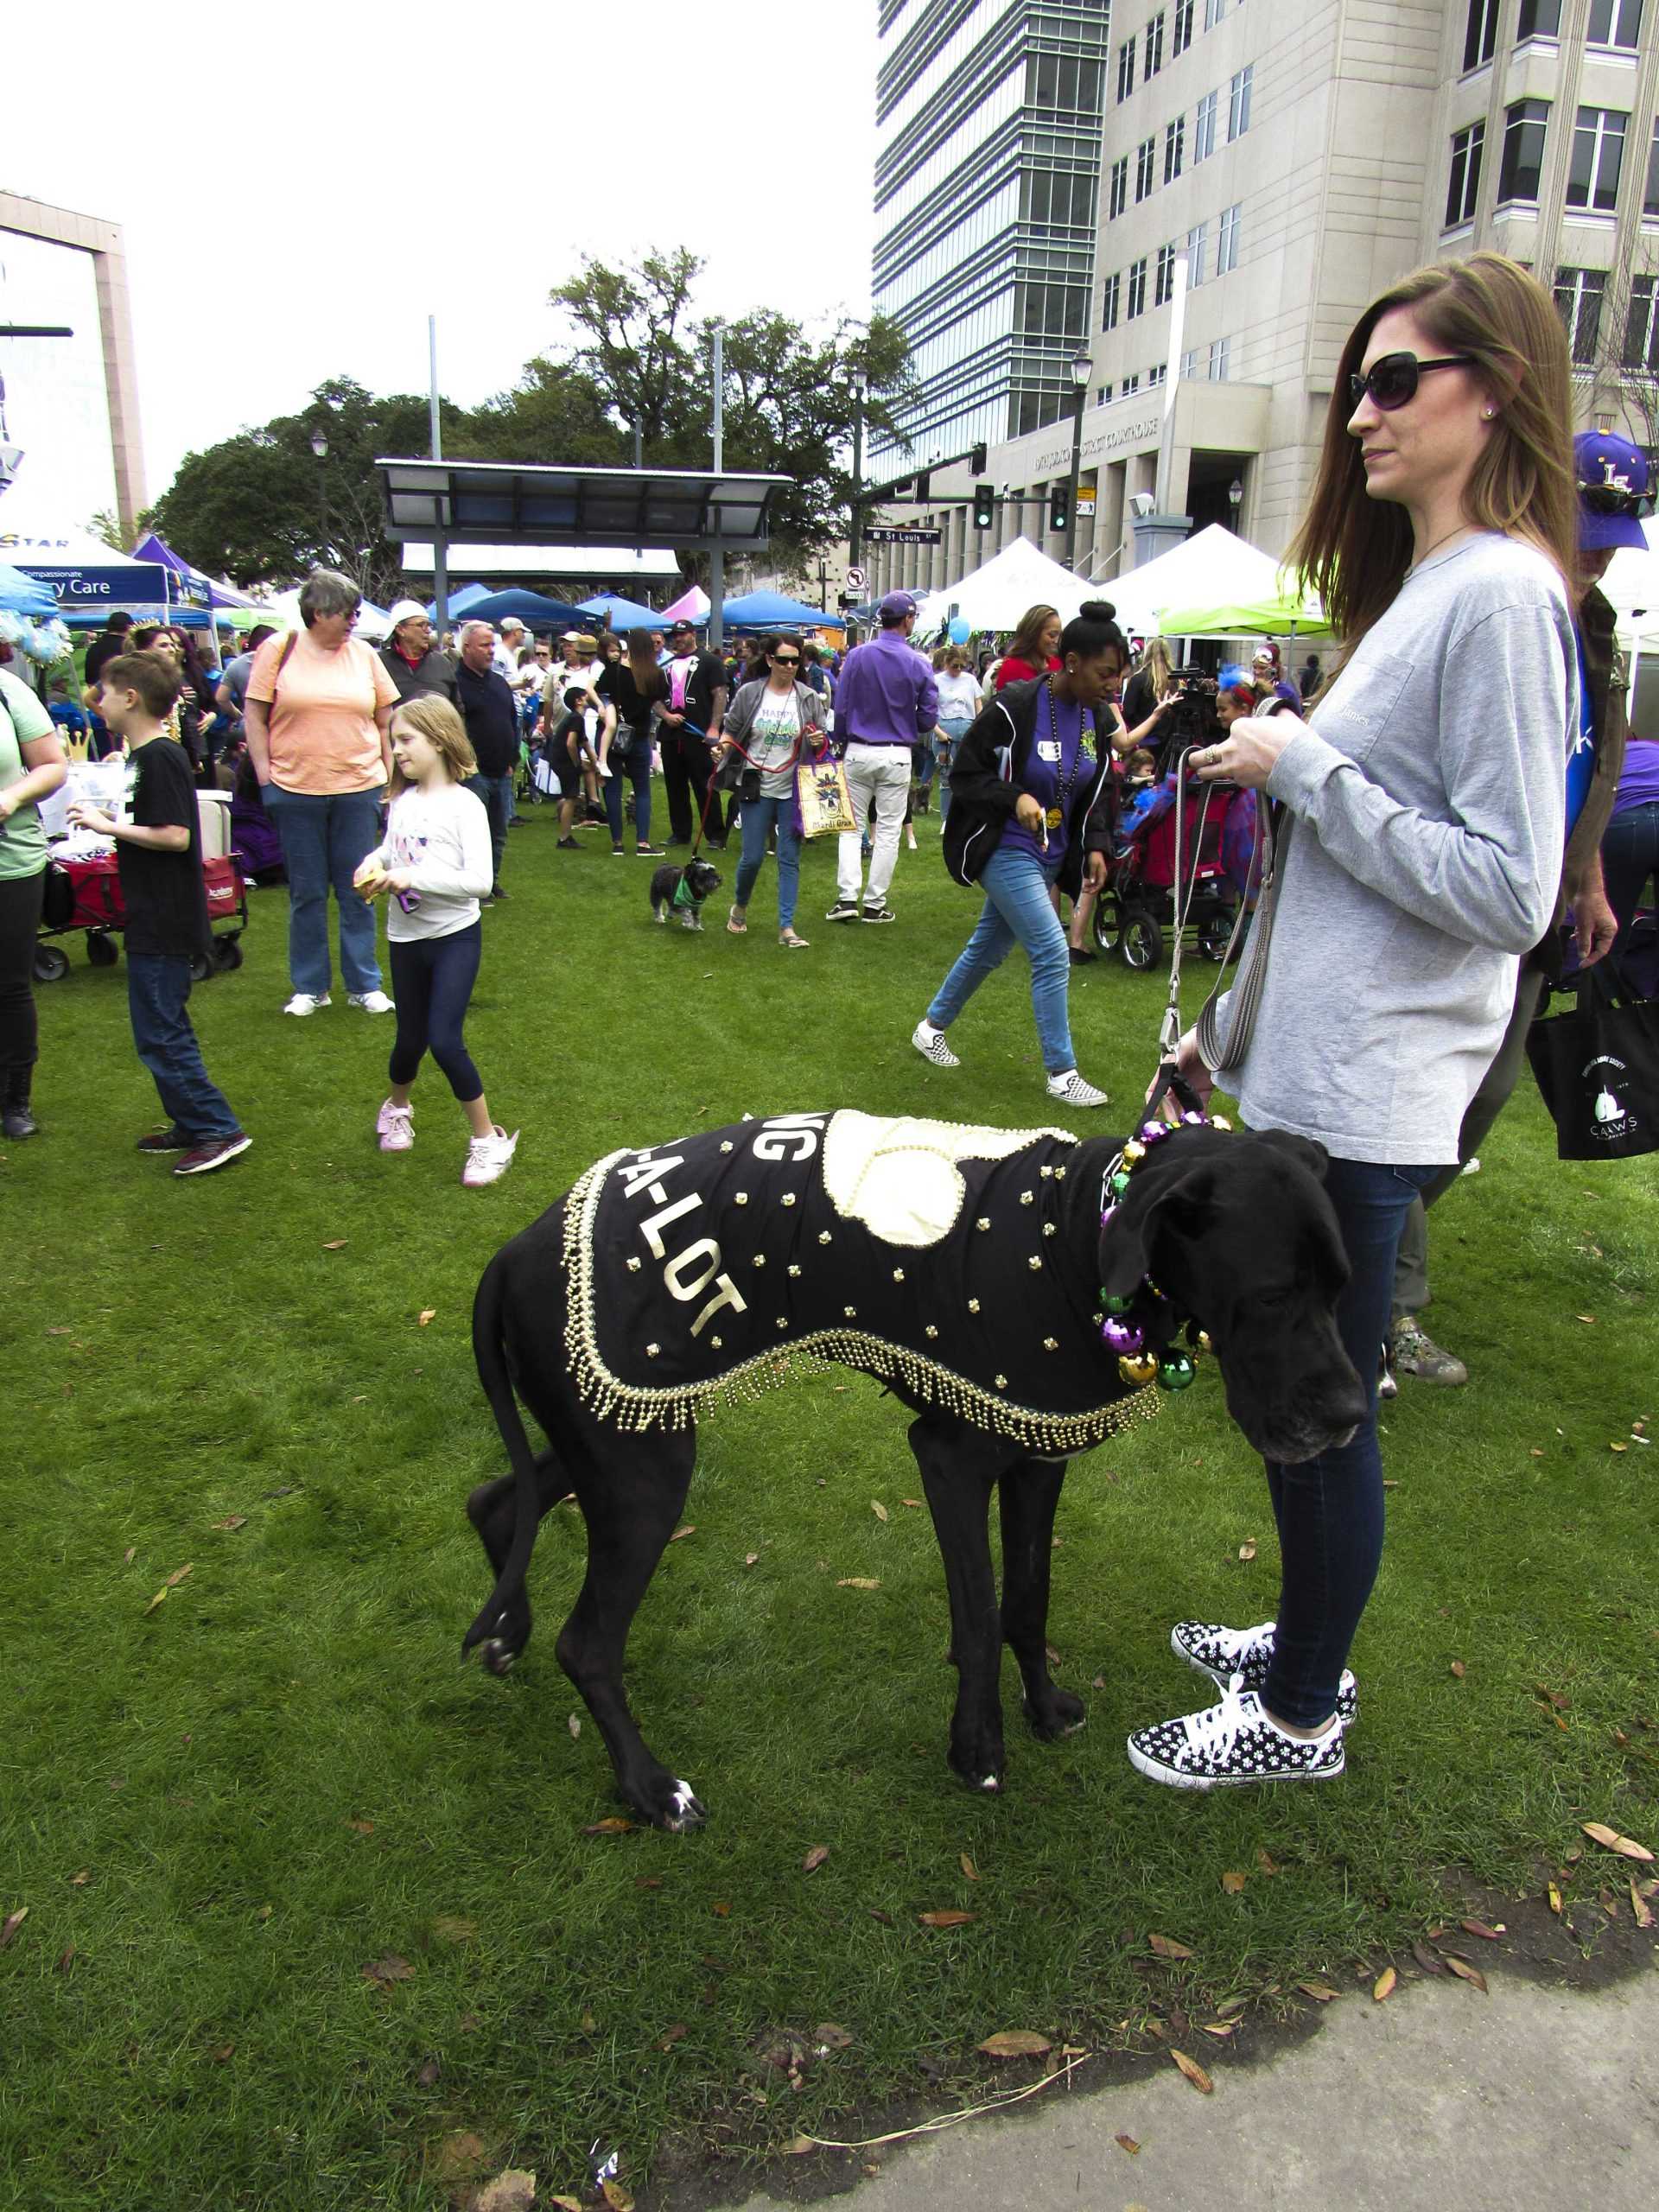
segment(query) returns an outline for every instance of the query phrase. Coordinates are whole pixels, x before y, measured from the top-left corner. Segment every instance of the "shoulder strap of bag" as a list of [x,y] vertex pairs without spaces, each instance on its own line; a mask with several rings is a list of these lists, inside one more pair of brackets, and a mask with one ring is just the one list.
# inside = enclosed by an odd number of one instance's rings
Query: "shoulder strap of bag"
[[[1218,1007],[1224,979],[1244,923],[1247,902],[1242,897],[1217,982],[1200,1012],[1195,1030],[1198,1052],[1211,1074],[1228,1075],[1241,1067],[1248,1053],[1265,984],[1277,895],[1294,820],[1289,812],[1259,804],[1257,843],[1262,855],[1262,874],[1248,955],[1235,979],[1226,1039],[1218,1035]],[[1281,817],[1275,831],[1273,817],[1276,810]]]
[[272,696],[270,704],[274,709],[279,680],[298,642],[298,633],[290,632],[284,639],[272,677]]

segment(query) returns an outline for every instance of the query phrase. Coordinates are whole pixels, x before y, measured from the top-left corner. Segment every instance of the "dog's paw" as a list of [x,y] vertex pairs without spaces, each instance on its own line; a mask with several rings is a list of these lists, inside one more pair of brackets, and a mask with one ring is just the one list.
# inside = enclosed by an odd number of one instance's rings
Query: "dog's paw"
[[624,1793],[643,1820],[670,1833],[681,1833],[704,1824],[709,1816],[688,1782],[664,1772],[636,1791],[629,1789]]
[[1082,1700],[1071,1693],[1052,1685],[1034,1700],[1027,1697],[1024,1701],[1024,1713],[1033,1732],[1040,1740],[1053,1740],[1077,1731],[1086,1724],[1087,1712]]
[[682,1832],[688,1827],[704,1824],[708,1817],[707,1812],[689,1783],[677,1777],[671,1794],[670,1815],[664,1824],[672,1831]]
[[485,1669],[499,1677],[509,1674],[519,1655],[519,1650],[500,1637],[490,1637],[480,1647],[481,1662]]

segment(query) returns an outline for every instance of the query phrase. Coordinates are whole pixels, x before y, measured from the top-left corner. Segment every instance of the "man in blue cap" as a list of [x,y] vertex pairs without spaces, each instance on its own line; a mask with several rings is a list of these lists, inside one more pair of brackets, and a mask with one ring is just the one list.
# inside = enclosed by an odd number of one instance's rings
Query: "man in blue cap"
[[1428,1302],[1427,1208],[1458,1179],[1508,1101],[1524,1063],[1526,1035],[1548,984],[1560,980],[1560,922],[1569,908],[1581,967],[1603,959],[1614,943],[1618,925],[1604,887],[1600,849],[1618,787],[1627,740],[1628,668],[1616,639],[1614,610],[1598,586],[1620,545],[1647,549],[1638,517],[1652,509],[1646,456],[1625,438],[1586,431],[1573,442],[1578,497],[1577,626],[1580,671],[1580,736],[1567,763],[1567,847],[1556,912],[1549,931],[1522,964],[1512,1018],[1497,1054],[1465,1113],[1459,1140],[1459,1165],[1443,1169],[1408,1214],[1396,1262],[1389,1339],[1385,1345],[1382,1395],[1395,1395],[1398,1370],[1448,1387],[1468,1380],[1467,1365],[1427,1337],[1417,1317]]
[[[893,874],[910,791],[912,747],[936,728],[938,693],[930,662],[909,643],[919,603],[909,592],[894,591],[880,601],[878,634],[848,655],[836,686],[835,705],[836,735],[844,742],[844,765],[850,802],[858,828],[839,838],[837,896],[827,919],[883,924],[895,918],[885,898]],[[868,878],[861,910],[861,836],[874,803],[876,817]]]

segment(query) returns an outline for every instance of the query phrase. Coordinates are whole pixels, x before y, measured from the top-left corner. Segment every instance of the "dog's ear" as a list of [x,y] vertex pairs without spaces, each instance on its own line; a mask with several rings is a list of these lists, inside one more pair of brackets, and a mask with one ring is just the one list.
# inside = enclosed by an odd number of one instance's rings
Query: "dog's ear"
[[1316,1141],[1292,1133],[1276,1130],[1261,1132],[1263,1141],[1288,1154],[1306,1167],[1321,1182],[1325,1181],[1329,1164],[1329,1155],[1325,1147]]
[[1154,1187],[1132,1177],[1128,1192],[1102,1232],[1098,1248],[1099,1287],[1108,1297],[1129,1297],[1153,1268],[1153,1250],[1160,1236],[1168,1230],[1190,1237],[1201,1232],[1211,1211],[1216,1179],[1215,1171],[1208,1165],[1196,1166]]

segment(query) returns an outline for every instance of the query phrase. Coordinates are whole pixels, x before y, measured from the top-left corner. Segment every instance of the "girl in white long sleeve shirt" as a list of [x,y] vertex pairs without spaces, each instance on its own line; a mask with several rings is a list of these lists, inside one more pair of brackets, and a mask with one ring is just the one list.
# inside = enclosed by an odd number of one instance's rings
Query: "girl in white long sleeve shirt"
[[389,895],[387,931],[397,1025],[389,1066],[391,1090],[376,1122],[382,1152],[405,1152],[413,1147],[411,1091],[421,1059],[429,1049],[466,1112],[472,1134],[461,1179],[467,1187],[480,1187],[499,1179],[512,1161],[518,1140],[493,1122],[478,1072],[465,1045],[463,1026],[481,954],[480,900],[491,893],[493,861],[488,817],[482,802],[462,781],[477,766],[460,716],[447,700],[429,695],[406,703],[394,716],[391,732],[394,766],[391,802],[385,838],[362,863],[353,879],[365,899]]

